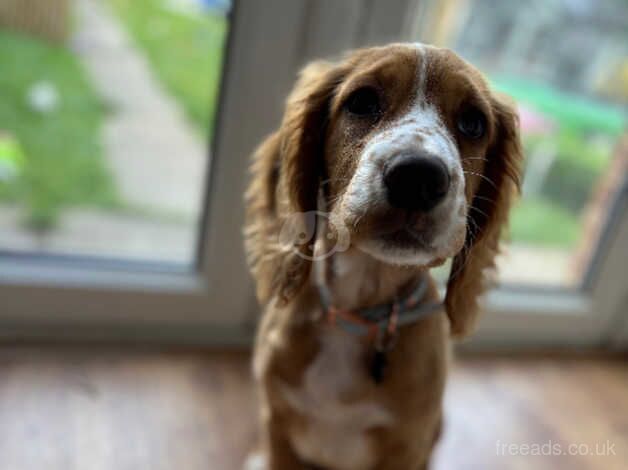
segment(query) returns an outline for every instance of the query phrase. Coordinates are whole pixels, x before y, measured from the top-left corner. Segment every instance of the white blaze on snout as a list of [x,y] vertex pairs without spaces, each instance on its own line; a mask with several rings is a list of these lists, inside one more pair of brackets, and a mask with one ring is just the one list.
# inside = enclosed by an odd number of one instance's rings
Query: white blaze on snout
[[[426,99],[426,88],[430,48],[421,44],[416,44],[419,64],[415,85],[415,92],[408,111],[378,133],[368,142],[360,156],[356,171],[347,189],[344,206],[348,213],[355,217],[361,216],[371,209],[386,207],[387,203],[385,186],[383,180],[383,172],[386,162],[401,153],[415,153],[430,156],[441,160],[449,172],[452,184],[445,200],[434,209],[434,217],[442,221],[439,230],[441,232],[435,245],[447,245],[465,219],[460,220],[465,201],[464,194],[464,180],[460,157],[454,138],[440,116],[438,108]],[[433,258],[432,254],[424,253],[420,256],[416,256],[408,262],[426,262]],[[407,259],[408,253],[398,253],[402,258]]]

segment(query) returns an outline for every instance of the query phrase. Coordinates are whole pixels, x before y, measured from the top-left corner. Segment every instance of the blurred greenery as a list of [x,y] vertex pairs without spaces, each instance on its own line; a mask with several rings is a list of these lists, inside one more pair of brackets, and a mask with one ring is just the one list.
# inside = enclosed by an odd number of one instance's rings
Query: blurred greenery
[[519,78],[496,77],[491,82],[499,90],[510,95],[519,102],[554,122],[556,128],[542,135],[523,135],[524,152],[528,158],[540,152],[543,158],[548,158],[547,151],[553,154],[554,159],[545,177],[539,194],[525,195],[512,215],[511,236],[514,241],[547,245],[557,245],[568,249],[577,243],[580,217],[595,185],[609,163],[616,140],[626,128],[628,118],[624,108],[581,96],[564,92],[545,85]]
[[204,135],[212,132],[218,96],[218,87],[222,70],[223,48],[226,37],[227,21],[222,15],[212,13],[192,14],[177,11],[164,0],[109,0],[119,17],[139,46],[146,54],[156,74],[173,96],[180,102],[189,118]]
[[[103,114],[103,107],[87,80],[81,66],[71,52],[62,47],[48,44],[19,34],[0,31],[0,63],[3,67],[0,76],[0,131],[7,133],[17,140],[24,155],[23,174],[12,184],[0,184],[0,200],[22,203],[27,208],[26,223],[38,229],[45,229],[53,225],[60,209],[65,205],[92,204],[103,206],[115,206],[117,202],[112,181],[103,164],[99,133]],[[37,110],[29,96],[37,84],[43,84],[55,97],[56,104],[45,111]]]
[[624,130],[626,123],[626,111],[623,107],[591,99],[578,94],[568,93],[557,89],[551,86],[522,78],[492,76],[491,81],[495,88],[508,94],[517,100],[528,104],[538,111],[560,123],[561,126],[579,132],[599,132],[617,136]]
[[527,198],[521,200],[514,208],[511,214],[509,237],[512,241],[529,244],[567,248],[574,246],[578,240],[580,227],[578,219],[574,214],[547,199]]
[[[22,177],[13,184],[0,183],[0,200],[24,203],[28,210],[27,220],[33,227],[46,228],[53,224],[60,208],[67,205],[87,204],[111,207],[119,205],[111,178],[103,165],[99,131],[106,110],[90,85],[76,58],[65,48],[51,45],[14,33],[0,32],[0,62],[3,66],[0,76],[0,132],[6,132],[18,142],[25,159]],[[538,193],[524,197],[513,211],[511,229],[513,241],[570,248],[577,242],[580,227],[579,218],[594,185],[608,164],[614,142],[627,126],[626,111],[618,106],[558,90],[549,86],[520,78],[494,76],[492,81],[494,86],[555,123],[555,129],[549,133],[523,136],[526,155],[541,154],[549,148],[555,158]],[[171,95],[176,98],[202,136],[212,132],[227,28],[227,18],[213,13],[190,14],[177,10],[164,0],[108,0],[113,10],[146,56],[156,76]],[[38,111],[29,105],[28,95],[34,85],[43,82],[51,85],[58,95],[58,105],[47,112]]]

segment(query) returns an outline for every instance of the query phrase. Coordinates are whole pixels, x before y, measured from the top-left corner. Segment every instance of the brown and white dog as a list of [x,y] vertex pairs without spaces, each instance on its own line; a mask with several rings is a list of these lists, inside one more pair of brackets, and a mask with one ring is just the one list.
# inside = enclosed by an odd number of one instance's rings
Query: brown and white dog
[[[264,312],[258,332],[253,368],[260,390],[263,443],[262,452],[248,463],[272,470],[324,469],[331,470],[415,470],[426,468],[440,429],[449,337],[466,335],[473,326],[489,268],[493,267],[500,237],[519,178],[522,156],[515,110],[493,94],[478,71],[449,50],[418,44],[394,44],[351,52],[339,63],[315,62],[305,67],[287,103],[281,127],[263,142],[253,157],[252,179],[246,195],[247,217],[245,232],[247,254]],[[329,315],[316,281],[322,279],[335,310],[358,314],[365,307],[391,303],[418,283],[428,281],[428,291],[421,302],[438,302],[438,292],[427,271],[449,258],[453,259],[443,310],[395,330],[396,342],[385,358],[388,365],[382,381],[373,380],[368,364],[374,348],[372,336],[355,336],[326,321]],[[285,243],[286,227],[297,219],[301,238]]]

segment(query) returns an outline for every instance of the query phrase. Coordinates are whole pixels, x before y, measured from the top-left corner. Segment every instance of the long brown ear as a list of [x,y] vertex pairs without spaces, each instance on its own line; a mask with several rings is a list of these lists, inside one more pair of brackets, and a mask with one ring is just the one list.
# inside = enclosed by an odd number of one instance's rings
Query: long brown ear
[[324,170],[323,165],[324,140],[329,112],[330,101],[337,86],[341,79],[341,70],[328,62],[318,61],[309,64],[301,71],[299,79],[288,99],[280,131],[280,161],[281,171],[280,184],[284,184],[287,189],[291,209],[300,212],[314,211],[317,207],[317,200],[320,178]]
[[278,132],[279,146],[278,217],[282,223],[281,234],[291,233],[302,235],[287,245],[283,239],[284,250],[274,273],[273,290],[277,293],[280,302],[285,303],[292,299],[308,279],[310,272],[313,253],[318,195],[321,178],[325,172],[324,163],[324,143],[331,99],[345,72],[344,68],[327,62],[314,62],[304,68],[296,85],[288,99],[281,127]]
[[473,328],[478,312],[478,298],[486,288],[488,275],[494,266],[494,261],[499,249],[500,236],[507,222],[508,214],[515,192],[519,188],[522,154],[519,131],[519,119],[514,107],[494,97],[491,102],[496,120],[495,137],[486,156],[487,160],[481,181],[472,202],[474,209],[470,209],[465,245],[462,251],[454,257],[448,282],[445,303],[450,322],[452,335],[460,337],[469,333]]

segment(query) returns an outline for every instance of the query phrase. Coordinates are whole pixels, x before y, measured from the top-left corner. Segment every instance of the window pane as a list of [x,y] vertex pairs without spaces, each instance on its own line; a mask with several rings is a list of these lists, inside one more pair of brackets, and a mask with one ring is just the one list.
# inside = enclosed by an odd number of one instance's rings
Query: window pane
[[489,0],[422,1],[417,29],[420,40],[452,48],[487,74],[494,87],[516,98],[520,114],[526,163],[523,197],[512,214],[510,238],[512,242],[500,262],[500,275],[503,281],[576,285],[581,281],[589,263],[613,196],[626,173],[626,105],[628,101],[628,3],[620,0],[555,0],[539,2],[501,2]]
[[226,35],[229,3],[225,0],[52,0],[33,2],[3,0],[0,12],[0,245],[1,252],[39,254],[83,255],[115,259],[166,262],[190,266],[194,263],[208,167],[208,147],[214,122]]

